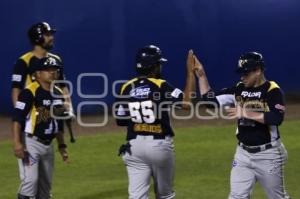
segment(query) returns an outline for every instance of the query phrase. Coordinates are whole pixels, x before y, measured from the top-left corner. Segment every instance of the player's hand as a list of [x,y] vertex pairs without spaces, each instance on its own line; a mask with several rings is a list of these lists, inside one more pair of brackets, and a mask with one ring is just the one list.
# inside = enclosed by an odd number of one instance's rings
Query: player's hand
[[196,55],[193,55],[194,66],[192,70],[194,71],[197,77],[201,77],[201,76],[205,75],[205,73],[204,68],[202,64],[199,60]]
[[69,119],[73,120],[77,117],[76,116],[72,107],[71,103],[67,102],[65,102],[64,106],[66,110],[65,113],[66,117],[67,115]]
[[194,63],[194,59],[193,57],[194,53],[193,55],[193,50],[189,50],[187,57],[186,64],[188,74],[189,73],[193,73]]
[[14,146],[14,153],[17,158],[23,159],[25,157],[24,148],[23,144],[21,143],[15,143]]
[[229,119],[239,119],[243,117],[243,114],[245,110],[239,106],[232,108],[226,108],[225,110]]
[[69,157],[67,152],[65,148],[60,148],[59,151],[63,161],[66,163],[69,163]]

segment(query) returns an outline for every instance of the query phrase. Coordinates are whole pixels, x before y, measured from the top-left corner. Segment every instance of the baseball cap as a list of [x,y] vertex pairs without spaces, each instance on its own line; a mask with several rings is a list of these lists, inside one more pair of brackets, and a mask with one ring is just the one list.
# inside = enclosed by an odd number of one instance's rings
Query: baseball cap
[[58,60],[52,57],[44,57],[46,58],[38,59],[32,63],[32,70],[33,72],[47,70],[51,68],[55,68],[60,69],[62,67],[62,63]]

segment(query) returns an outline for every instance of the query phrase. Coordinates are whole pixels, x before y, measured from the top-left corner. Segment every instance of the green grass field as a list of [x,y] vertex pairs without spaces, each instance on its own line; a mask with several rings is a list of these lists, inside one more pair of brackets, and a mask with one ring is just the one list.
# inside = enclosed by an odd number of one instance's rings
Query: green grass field
[[[236,142],[234,133],[235,131],[235,126],[230,125],[221,127],[203,126],[188,128],[175,129],[176,133],[175,143],[176,153],[176,169],[175,184],[176,198],[183,199],[226,199],[229,191],[229,177],[232,159],[235,149]],[[109,133],[79,137],[74,145],[69,144],[69,151],[71,158],[71,163],[67,165],[62,162],[57,152],[56,157],[56,163],[53,186],[53,199],[127,199],[127,177],[125,168],[121,160],[117,155],[117,150],[119,146],[124,141],[125,133]],[[300,135],[299,131],[300,121],[286,121],[281,128],[282,139],[289,153],[289,158],[285,169],[287,190],[293,199],[300,198],[299,179],[300,181],[300,161],[299,157],[300,147]],[[0,142],[0,199],[14,199],[19,183],[16,159],[12,153],[11,143],[8,141]],[[254,191],[252,198],[257,199],[262,199],[266,198],[261,188],[257,185]],[[153,199],[153,192],[149,197]]]

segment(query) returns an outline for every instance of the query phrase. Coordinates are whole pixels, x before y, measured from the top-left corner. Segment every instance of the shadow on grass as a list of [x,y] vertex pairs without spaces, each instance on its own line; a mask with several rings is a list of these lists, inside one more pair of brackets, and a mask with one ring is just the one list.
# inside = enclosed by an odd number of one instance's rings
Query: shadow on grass
[[78,199],[106,199],[116,197],[124,196],[124,198],[128,197],[127,194],[126,190],[122,189],[115,189],[111,190],[108,190],[103,192],[97,193],[90,195],[83,196]]

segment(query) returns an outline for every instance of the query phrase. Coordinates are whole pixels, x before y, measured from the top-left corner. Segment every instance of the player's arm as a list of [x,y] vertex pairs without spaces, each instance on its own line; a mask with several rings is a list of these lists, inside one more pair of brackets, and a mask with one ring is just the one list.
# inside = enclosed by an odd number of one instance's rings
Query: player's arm
[[68,86],[68,84],[62,82],[66,80],[66,78],[64,73],[64,69],[62,59],[59,57],[57,57],[57,58],[61,65],[61,69],[60,67],[57,79],[60,81],[62,81],[58,86],[60,87],[63,93],[63,98],[64,96],[65,103],[67,106],[68,111],[74,116],[74,111],[71,98],[70,93]]
[[203,64],[199,61],[196,55],[193,55],[193,57],[194,65],[193,70],[198,79],[198,82],[201,96],[202,96],[203,101],[210,102],[207,105],[208,108],[216,107],[231,106],[235,104],[235,98],[234,94],[236,87],[236,86],[229,88],[222,89],[221,91],[215,92],[211,89],[207,76],[205,72]]
[[63,96],[65,101],[66,107],[72,117],[75,117],[74,112],[74,111],[72,103],[70,96],[70,94],[69,90],[67,86],[63,87],[62,88]]
[[264,115],[264,113],[252,111],[241,107],[242,106],[236,106],[238,107],[230,108],[226,109],[227,115],[229,118],[236,119],[236,118],[238,119],[243,118],[253,120],[263,124],[265,124]]
[[114,108],[113,112],[114,111],[115,116],[117,125],[120,126],[127,126],[130,118],[128,109],[128,105],[126,101],[122,101],[121,99],[117,98],[115,102]]
[[264,113],[264,123],[270,125],[279,125],[283,122],[284,118],[285,108],[285,101],[283,92],[280,88],[276,88],[268,92],[267,103],[270,111]]
[[12,88],[11,97],[13,105],[14,107],[15,105],[19,95],[24,87],[27,76],[27,68],[26,64],[22,59],[18,59],[14,66],[13,70],[12,79]]
[[[58,126],[58,133],[56,134],[56,138],[58,145],[58,149],[62,158],[64,162],[68,163],[68,156],[67,149],[66,151],[67,146],[65,143],[63,129],[63,121],[65,120],[57,120]],[[56,92],[57,92],[58,95],[62,95],[61,102],[61,104],[58,104],[54,106],[54,110],[60,110],[57,115],[55,113],[55,116],[61,116],[69,115],[68,105],[65,104],[66,98],[64,94],[63,89],[59,89],[58,87],[54,87],[57,88],[53,91]],[[55,119],[54,117],[53,119]]]
[[198,78],[198,82],[200,91],[200,93],[202,96],[208,93],[211,89],[211,88],[208,81],[204,68],[202,64],[195,55],[193,55],[194,67],[193,69],[195,73]]
[[189,50],[187,57],[186,64],[186,68],[187,72],[186,77],[186,82],[184,92],[178,88],[176,88],[171,85],[167,82],[163,82],[160,91],[163,98],[164,103],[166,103],[170,105],[175,104],[176,107],[181,108],[186,110],[190,109],[191,105],[191,100],[192,96],[195,92],[195,78],[193,68],[194,68],[194,64],[193,51]]
[[244,108],[239,107],[235,108],[231,108],[225,111],[229,112],[229,116],[234,117],[240,118],[242,117],[244,118],[253,120],[263,124],[272,125],[280,125],[282,122],[284,118],[285,104],[283,95],[282,91],[278,88],[276,88],[267,93],[267,103],[269,110],[264,112],[259,112],[248,110]]
[[64,162],[68,163],[69,158],[68,156],[67,149],[66,151],[67,145],[65,143],[63,131],[62,126],[63,126],[62,123],[64,121],[60,120],[58,121],[59,129],[59,130],[56,136],[56,139],[58,144],[58,148],[61,156]]
[[13,106],[17,105],[16,104],[17,99],[21,91],[21,89],[17,88],[12,88],[12,92],[11,95]]
[[194,64],[193,52],[191,49],[188,53],[186,64],[187,72],[186,78],[186,82],[183,97],[183,103],[182,108],[184,109],[188,109],[190,108],[189,104],[191,101],[192,94],[195,93],[195,78],[193,70]]
[[27,116],[32,106],[33,100],[33,96],[31,92],[29,90],[25,89],[20,94],[16,103],[13,113],[12,133],[13,139],[13,144],[15,156],[19,158],[24,158],[24,146],[22,142],[22,124],[24,124]]

